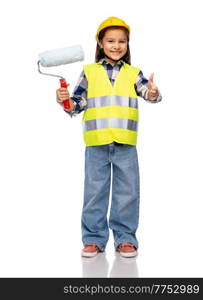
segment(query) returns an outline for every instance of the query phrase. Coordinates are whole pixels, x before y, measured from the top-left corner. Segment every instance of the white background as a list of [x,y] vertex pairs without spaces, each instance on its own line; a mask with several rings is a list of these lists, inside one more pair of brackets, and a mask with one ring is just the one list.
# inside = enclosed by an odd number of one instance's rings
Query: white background
[[[140,67],[147,78],[154,71],[154,80],[162,92],[163,100],[160,104],[151,104],[140,98],[140,117],[138,147],[141,181],[141,194],[140,223],[138,233],[140,247],[133,276],[148,277],[202,277],[203,273],[202,213],[203,205],[202,176],[203,172],[202,113],[203,109],[202,82],[202,15],[201,0],[196,0],[110,1],[55,0],[27,1],[23,0],[15,1],[7,0],[0,3],[1,53],[1,62],[0,155],[0,277],[22,276],[73,277],[88,276],[89,264],[80,258],[81,243],[80,220],[83,198],[84,164],[84,148],[81,120],[83,114],[71,119],[55,101],[55,90],[59,87],[58,79],[40,75],[37,70],[38,53],[47,50],[81,44],[85,52],[85,61],[48,70],[65,76],[70,84],[70,92],[74,88],[84,63],[90,63],[94,61],[96,43],[94,38],[98,25],[109,16],[116,16],[125,20],[132,27],[130,46],[133,65]],[[121,275],[130,276],[130,267],[134,263],[120,264],[115,260],[112,235],[106,249],[106,276]],[[117,273],[112,273],[113,263],[117,263]]]

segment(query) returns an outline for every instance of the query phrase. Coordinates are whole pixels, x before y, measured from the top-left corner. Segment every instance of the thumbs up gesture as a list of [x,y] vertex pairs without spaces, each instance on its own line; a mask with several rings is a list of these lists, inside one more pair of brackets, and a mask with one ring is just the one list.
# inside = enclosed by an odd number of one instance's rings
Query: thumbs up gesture
[[151,100],[155,100],[157,98],[158,94],[158,89],[156,85],[155,85],[153,81],[154,79],[154,73],[152,73],[149,78],[148,81],[148,85],[147,83],[148,89],[148,99]]

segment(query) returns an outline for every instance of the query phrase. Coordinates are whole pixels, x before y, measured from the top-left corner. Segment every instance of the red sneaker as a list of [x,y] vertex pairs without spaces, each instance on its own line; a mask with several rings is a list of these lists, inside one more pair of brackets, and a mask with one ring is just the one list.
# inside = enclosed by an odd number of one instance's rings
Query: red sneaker
[[119,252],[121,256],[126,257],[133,257],[137,255],[137,250],[135,246],[132,243],[126,242],[119,244],[118,248],[117,246],[117,251]]
[[83,249],[82,252],[82,256],[87,257],[92,257],[96,256],[100,251],[101,253],[101,251],[96,244],[86,244]]

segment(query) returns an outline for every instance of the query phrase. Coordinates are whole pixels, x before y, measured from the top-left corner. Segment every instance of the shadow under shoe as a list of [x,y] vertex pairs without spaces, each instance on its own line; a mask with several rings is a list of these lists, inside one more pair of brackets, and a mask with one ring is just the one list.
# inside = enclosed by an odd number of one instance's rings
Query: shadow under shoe
[[116,252],[115,254],[115,258],[113,264],[109,277],[118,278],[135,278],[139,277],[137,262],[137,261],[136,257],[132,258],[126,258],[121,256],[120,253]]
[[82,269],[82,277],[99,278],[106,278],[108,277],[108,273],[109,265],[108,261],[106,258],[106,253],[104,252],[102,253],[100,253],[94,257],[91,258],[91,259],[87,257],[81,257]]

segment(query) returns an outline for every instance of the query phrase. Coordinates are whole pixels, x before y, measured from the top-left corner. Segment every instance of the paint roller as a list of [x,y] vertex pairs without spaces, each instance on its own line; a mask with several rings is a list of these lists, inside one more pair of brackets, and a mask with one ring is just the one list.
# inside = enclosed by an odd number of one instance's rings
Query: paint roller
[[[82,47],[79,45],[69,47],[56,49],[43,52],[39,54],[38,66],[38,70],[41,74],[46,75],[52,76],[60,78],[60,84],[61,88],[66,88],[70,85],[67,83],[65,78],[59,75],[41,72],[40,66],[45,67],[49,67],[63,65],[72,63],[84,60],[84,53]],[[63,102],[64,109],[70,109],[70,103],[68,99]]]

